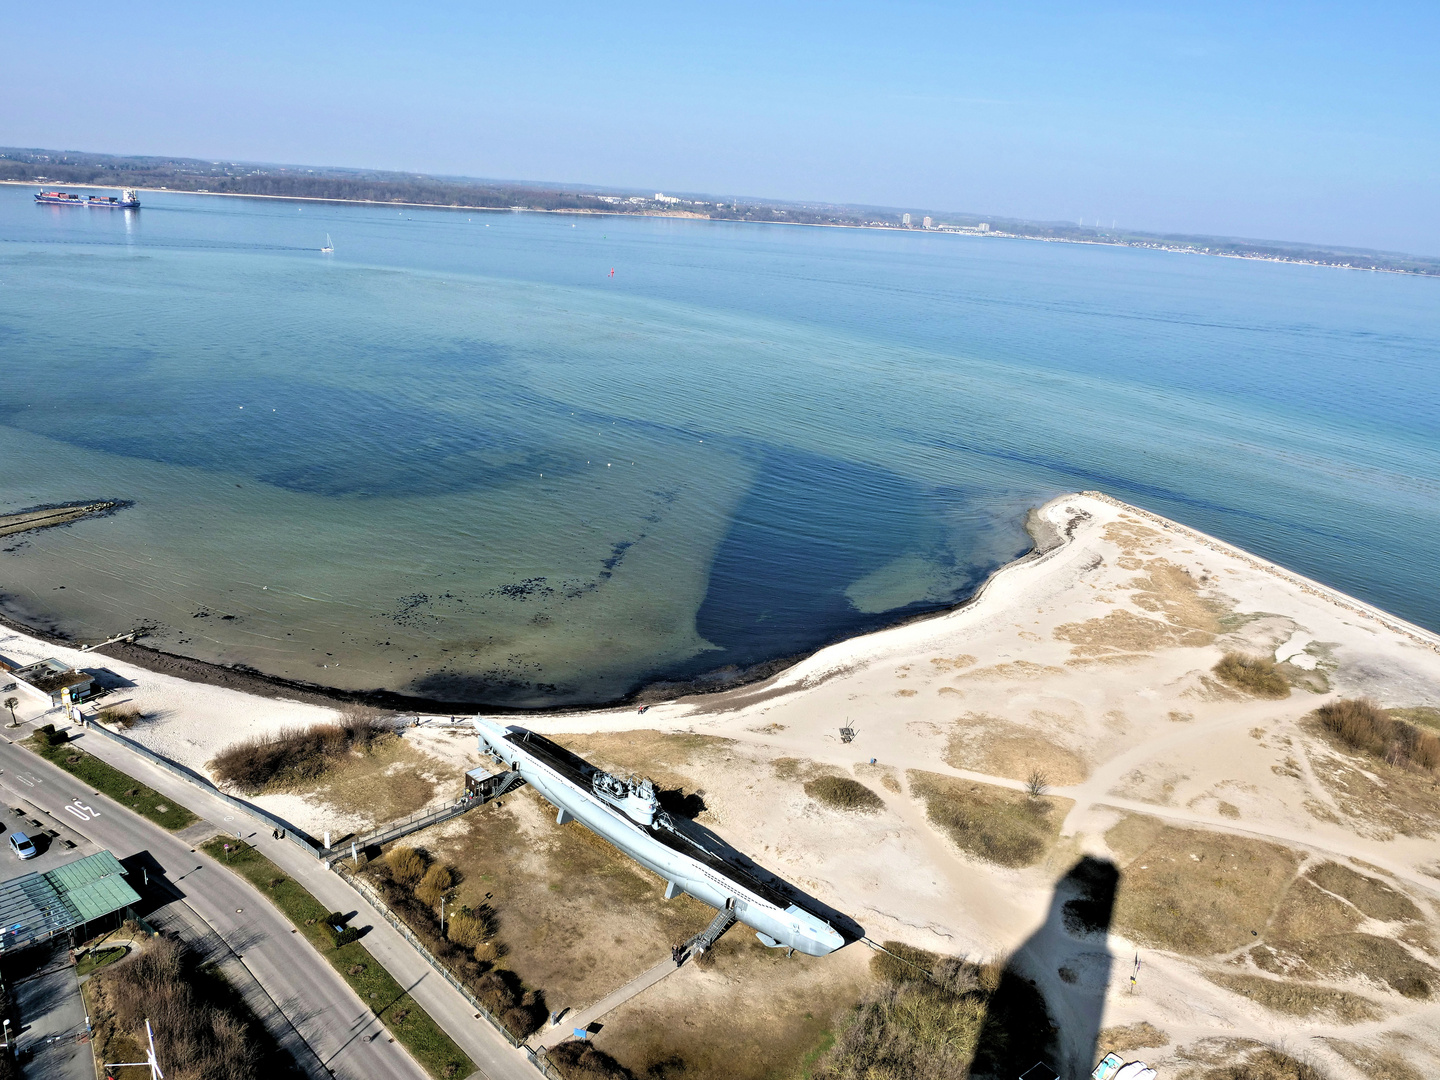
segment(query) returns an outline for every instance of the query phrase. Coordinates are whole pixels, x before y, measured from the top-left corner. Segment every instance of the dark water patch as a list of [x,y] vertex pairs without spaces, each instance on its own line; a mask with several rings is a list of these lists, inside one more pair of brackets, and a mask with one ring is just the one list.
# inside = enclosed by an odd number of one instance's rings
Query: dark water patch
[[[712,564],[706,595],[696,616],[697,631],[721,651],[703,654],[688,670],[664,674],[681,678],[728,667],[745,668],[782,656],[807,653],[827,643],[949,605],[969,594],[1000,562],[972,562],[968,553],[957,551],[945,522],[955,507],[959,489],[929,490],[886,470],[791,449],[771,448],[762,453],[753,485],[738,509]],[[858,581],[910,554],[943,570],[944,590],[880,612],[861,611],[847,593]]]
[[[419,497],[495,488],[542,473],[559,478],[578,470],[581,451],[555,448],[554,417],[515,407],[500,387],[460,418],[444,410],[357,388],[263,379],[212,378],[178,381],[137,374],[105,400],[97,402],[89,385],[46,377],[14,372],[11,390],[0,404],[0,423],[92,450],[193,468],[243,474],[287,490],[332,497]],[[143,408],[143,420],[129,414]]]
[[413,681],[404,689],[407,698],[429,702],[468,702],[469,706],[525,708],[535,706],[562,693],[564,688],[554,683],[527,678],[508,669],[492,669],[477,672],[441,670],[428,673]]
[[[613,572],[623,559],[627,551],[634,545],[634,541],[622,541],[613,545],[609,557],[602,561],[602,569],[599,576],[603,579],[607,579],[613,576]],[[644,538],[643,533],[639,539]]]

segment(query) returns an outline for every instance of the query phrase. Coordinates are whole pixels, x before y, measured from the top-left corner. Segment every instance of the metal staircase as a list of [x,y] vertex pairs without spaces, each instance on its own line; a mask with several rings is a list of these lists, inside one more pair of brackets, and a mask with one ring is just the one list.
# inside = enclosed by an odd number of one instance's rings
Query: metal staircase
[[677,967],[681,966],[687,961],[707,951],[737,920],[734,910],[729,908],[718,911],[706,929],[702,931],[681,945],[676,947],[674,951]]

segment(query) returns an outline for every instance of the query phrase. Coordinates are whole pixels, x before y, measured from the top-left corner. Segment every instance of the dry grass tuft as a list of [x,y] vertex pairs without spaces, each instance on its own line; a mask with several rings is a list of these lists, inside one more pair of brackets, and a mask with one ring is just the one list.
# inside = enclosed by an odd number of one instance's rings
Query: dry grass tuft
[[633,1074],[613,1058],[588,1042],[570,1039],[545,1052],[545,1060],[566,1080],[633,1080]]
[[392,877],[403,886],[412,887],[418,883],[426,872],[427,862],[423,855],[414,847],[396,846],[385,857]]
[[1137,1049],[1160,1048],[1167,1046],[1171,1040],[1169,1034],[1143,1021],[1131,1025],[1108,1028],[1101,1031],[1098,1039],[1099,1049],[1124,1054]]
[[1204,1074],[1203,1080],[1327,1080],[1315,1067],[1271,1046],[1249,1053],[1243,1061],[1213,1069]]
[[146,719],[146,715],[136,706],[132,704],[105,707],[99,713],[98,718],[103,724],[116,726],[124,730],[132,729],[138,722]]
[[498,929],[498,920],[494,911],[483,903],[478,909],[463,908],[449,915],[446,922],[446,935],[448,939],[465,948],[475,949],[493,937]]
[[874,812],[884,808],[883,800],[866,786],[850,778],[841,776],[823,776],[804,783],[804,791],[818,802],[836,809],[859,812]]
[[1070,800],[1051,797],[1031,798],[1025,793],[921,771],[907,773],[912,793],[925,800],[928,820],[948,836],[961,849],[984,860],[1011,867],[1029,866],[1041,860],[1054,844]]
[[422,903],[434,907],[438,905],[442,896],[448,892],[456,883],[454,870],[448,864],[434,863],[426,870],[418,885],[414,889],[414,894]]
[[1212,670],[1222,682],[1257,697],[1276,699],[1287,698],[1290,693],[1290,685],[1271,658],[1244,654],[1236,652],[1227,652]]
[[1383,1015],[1380,1009],[1367,999],[1347,992],[1297,981],[1225,972],[1206,973],[1209,980],[1235,993],[1246,996],[1269,1010],[1291,1016],[1345,1023],[1358,1023],[1378,1019]]
[[1426,771],[1434,771],[1440,764],[1440,737],[1429,731],[1423,731],[1406,721],[1392,718],[1370,699],[1342,699],[1328,703],[1316,710],[1316,716],[1323,727],[1350,748],[1397,766],[1411,765]]
[[224,749],[210,764],[218,780],[248,793],[315,780],[333,768],[353,751],[366,751],[387,733],[371,710],[349,709],[342,711],[338,722],[313,725],[307,728],[292,728],[243,740]]

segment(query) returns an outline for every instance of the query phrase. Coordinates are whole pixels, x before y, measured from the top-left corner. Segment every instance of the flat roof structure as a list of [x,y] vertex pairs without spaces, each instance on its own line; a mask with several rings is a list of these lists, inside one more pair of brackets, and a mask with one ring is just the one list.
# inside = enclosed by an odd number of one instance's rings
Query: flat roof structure
[[94,681],[94,677],[74,669],[53,657],[18,669],[14,669],[14,674],[42,692],[54,694],[74,686],[83,686],[87,688]]
[[0,953],[42,941],[119,911],[139,902],[140,897],[125,881],[126,871],[110,851],[101,851],[48,871],[29,874],[0,883]]

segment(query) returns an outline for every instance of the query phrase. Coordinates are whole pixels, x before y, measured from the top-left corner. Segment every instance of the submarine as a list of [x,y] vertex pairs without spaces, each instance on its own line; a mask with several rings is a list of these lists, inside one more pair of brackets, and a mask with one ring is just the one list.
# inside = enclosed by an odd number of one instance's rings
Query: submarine
[[479,750],[513,770],[557,808],[557,822],[578,821],[666,881],[664,896],[669,900],[683,892],[750,927],[762,943],[773,948],[788,948],[813,956],[824,956],[844,946],[847,940],[814,905],[802,906],[803,897],[798,897],[701,826],[663,810],[652,780],[608,774],[542,735],[519,726],[505,726],[477,716],[471,723],[479,736]]

